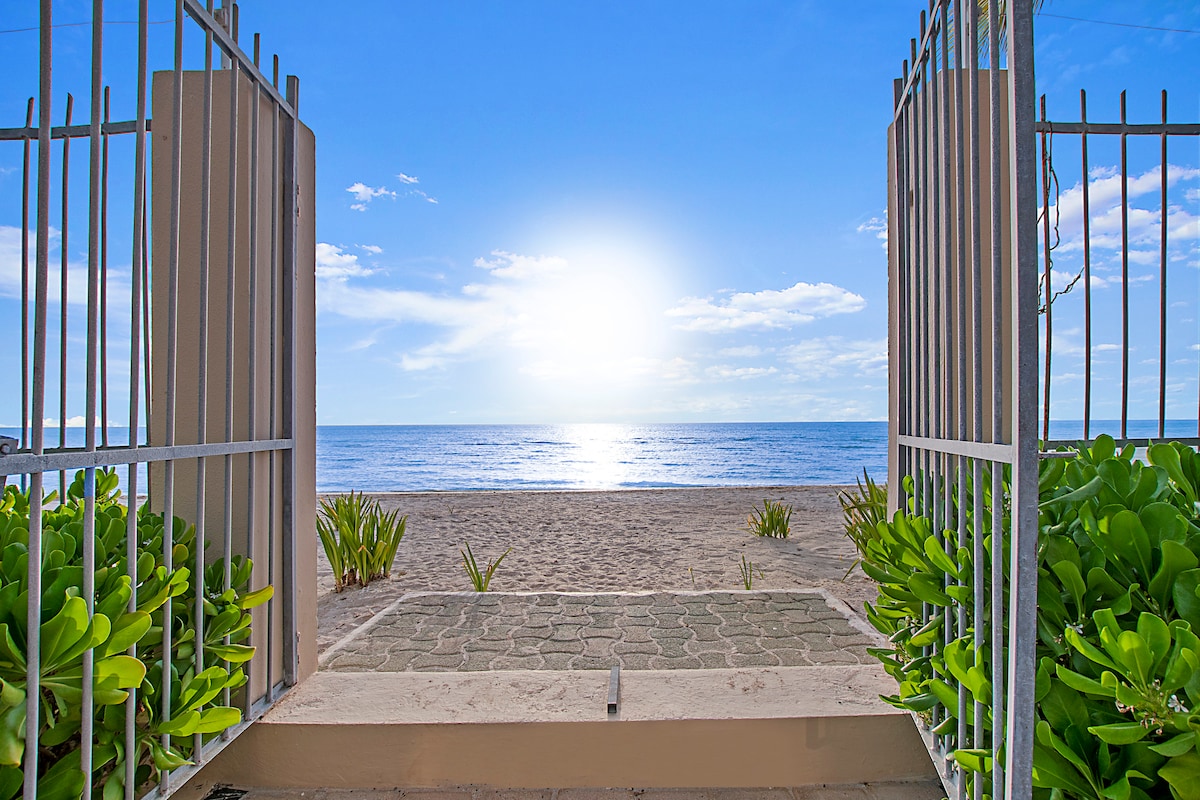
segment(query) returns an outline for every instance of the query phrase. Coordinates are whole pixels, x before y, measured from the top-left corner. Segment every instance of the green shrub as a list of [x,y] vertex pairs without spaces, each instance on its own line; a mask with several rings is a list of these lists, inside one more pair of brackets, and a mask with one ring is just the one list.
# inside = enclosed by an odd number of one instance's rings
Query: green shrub
[[484,592],[488,591],[491,579],[502,561],[511,552],[511,547],[493,561],[489,561],[485,570],[480,569],[472,552],[468,542],[464,550],[460,550],[464,564],[464,568],[468,575],[475,592]]
[[[1148,449],[1148,465],[1134,460],[1132,446],[1118,452],[1112,439],[1103,435],[1074,459],[1054,459],[1041,462],[1038,561],[1036,715],[1033,775],[1037,798],[1151,799],[1200,797],[1200,670],[1200,530],[1197,526],[1200,456],[1181,444],[1157,444]],[[939,543],[927,520],[900,512],[855,539],[864,571],[880,584],[879,601],[867,605],[868,618],[894,645],[873,651],[899,685],[897,694],[883,699],[931,720],[932,709],[941,705],[940,734],[953,734],[959,723],[956,684],[968,689],[967,725],[974,726],[972,700],[983,704],[983,729],[991,731],[991,648],[975,648],[970,624],[964,637],[943,629],[954,608],[973,620],[971,539],[959,543],[956,530],[945,530]],[[954,754],[970,782],[981,778],[988,795],[991,751],[958,749]],[[994,551],[991,530],[980,530],[989,562]],[[985,503],[990,507],[991,478],[984,476]],[[924,650],[938,641],[947,642],[937,654]],[[922,606],[934,609],[930,618],[923,617]],[[1008,553],[1000,553],[1007,574]]]
[[[270,599],[272,587],[247,592],[252,568],[250,560],[233,557],[231,589],[224,590],[224,561],[207,566],[201,619],[196,619],[197,589],[188,565],[194,564],[195,528],[173,517],[173,569],[166,569],[163,559],[164,518],[144,506],[136,512],[138,537],[132,580],[127,560],[126,507],[121,503],[116,472],[100,470],[96,476],[94,613],[90,621],[81,591],[83,575],[83,471],[76,475],[64,504],[43,508],[41,590],[39,753],[38,797],[44,800],[79,798],[88,780],[80,765],[84,652],[93,648],[94,734],[92,796],[115,800],[124,792],[126,759],[134,760],[138,790],[157,782],[158,773],[191,763],[195,735],[206,741],[242,721],[239,709],[221,704],[225,691],[242,687],[247,679],[239,665],[253,657],[254,648],[242,643],[250,637],[250,609]],[[26,697],[29,495],[7,485],[0,496],[0,800],[18,797],[24,784]],[[137,690],[135,751],[126,753],[124,732],[127,696]],[[166,658],[169,678],[164,682],[163,631],[169,623],[173,648]],[[196,668],[195,631],[202,624],[201,670]],[[171,692],[171,718],[162,719],[163,691]],[[172,599],[169,619],[164,616],[168,598]],[[136,589],[136,608],[128,609]]]
[[365,587],[373,580],[390,576],[399,545],[406,531],[407,516],[400,517],[398,511],[385,512],[376,500],[352,493],[320,501],[317,523],[317,531],[334,574],[336,592],[355,583]]
[[747,520],[749,530],[757,536],[786,539],[790,532],[790,520],[793,510],[790,505],[785,505],[782,501],[774,502],[768,499],[764,499],[762,509],[754,508]]

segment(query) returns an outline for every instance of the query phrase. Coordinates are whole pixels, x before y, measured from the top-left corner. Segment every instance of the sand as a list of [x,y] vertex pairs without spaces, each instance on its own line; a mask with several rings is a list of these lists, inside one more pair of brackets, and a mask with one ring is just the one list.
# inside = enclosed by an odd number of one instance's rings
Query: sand
[[[583,591],[744,589],[739,571],[742,555],[754,565],[754,589],[822,588],[861,612],[864,601],[874,598],[874,587],[857,568],[843,579],[855,560],[854,546],[844,535],[837,495],[843,486],[665,489],[588,492],[487,492],[373,494],[386,509],[397,508],[408,515],[407,532],[400,546],[390,578],[335,593],[332,573],[322,551],[318,555],[318,650],[325,650],[407,591],[470,591],[459,550],[469,542],[480,566],[512,548],[492,579],[492,591]],[[789,539],[758,538],[747,530],[747,515],[765,499],[787,503],[794,508]]]

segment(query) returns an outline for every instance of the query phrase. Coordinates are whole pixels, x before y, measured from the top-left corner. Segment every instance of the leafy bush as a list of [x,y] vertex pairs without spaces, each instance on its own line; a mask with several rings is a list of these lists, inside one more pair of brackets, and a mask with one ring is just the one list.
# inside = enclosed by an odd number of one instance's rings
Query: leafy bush
[[317,531],[334,574],[336,592],[355,583],[365,587],[373,580],[389,577],[399,545],[406,531],[407,516],[400,517],[398,511],[384,512],[376,500],[352,492],[348,494],[321,500],[317,522]]
[[774,502],[768,499],[764,499],[762,509],[754,508],[747,520],[749,530],[756,535],[774,538],[787,538],[790,532],[790,520],[793,510],[791,506],[783,504],[782,501]]
[[460,550],[464,564],[464,568],[468,575],[475,592],[484,592],[488,591],[491,579],[502,561],[511,552],[511,547],[493,561],[489,561],[485,570],[480,569],[472,552],[468,542],[464,550]]
[[[270,599],[271,587],[248,593],[252,562],[235,556],[231,564],[232,588],[223,591],[225,566],[221,559],[207,566],[201,620],[196,619],[196,587],[189,569],[194,560],[195,529],[180,518],[172,518],[174,568],[168,571],[163,562],[164,518],[144,506],[137,511],[136,561],[131,579],[126,554],[127,507],[120,503],[116,472],[100,470],[96,475],[94,613],[90,621],[81,591],[83,575],[83,472],[76,474],[65,503],[49,508],[56,496],[48,495],[42,516],[39,751],[38,796],[43,800],[79,798],[88,779],[80,765],[84,652],[93,648],[94,740],[91,782],[94,796],[115,800],[123,795],[126,759],[133,759],[138,789],[156,781],[158,773],[190,763],[196,734],[206,740],[241,722],[241,711],[220,702],[225,690],[236,690],[247,681],[239,665],[253,657],[254,648],[243,644],[250,635],[250,609]],[[24,784],[26,701],[29,495],[7,485],[0,496],[0,800],[18,797]],[[136,689],[135,750],[125,751],[126,698]],[[163,631],[170,624],[172,649],[165,659],[168,677],[164,682]],[[196,668],[195,633],[198,622],[203,633],[200,670]],[[163,692],[171,692],[171,718],[162,718]],[[168,598],[172,599],[169,620],[164,616]]]
[[[1200,678],[1200,529],[1197,525],[1200,455],[1180,444],[1156,444],[1148,449],[1148,465],[1135,460],[1132,446],[1118,452],[1112,439],[1103,435],[1075,458],[1046,460],[1040,466],[1039,565],[1034,783],[1037,797],[1105,799],[1200,798]],[[943,531],[941,544],[925,519],[898,512],[890,522],[880,522],[871,534],[857,537],[863,570],[880,584],[880,600],[866,609],[871,623],[893,641],[893,648],[873,651],[899,683],[898,693],[884,700],[929,719],[939,704],[943,718],[934,731],[950,735],[958,728],[956,683],[968,689],[966,724],[974,726],[973,701],[983,704],[983,728],[991,731],[991,648],[975,648],[970,625],[964,637],[943,629],[953,607],[973,620],[970,539],[959,543],[956,530]],[[970,781],[983,780],[983,793],[990,794],[991,751],[958,749],[954,755]],[[980,531],[989,562],[994,548],[990,529]],[[936,655],[924,649],[940,640],[946,643]],[[981,487],[990,508],[990,475]],[[923,603],[934,609],[931,618],[922,618]]]

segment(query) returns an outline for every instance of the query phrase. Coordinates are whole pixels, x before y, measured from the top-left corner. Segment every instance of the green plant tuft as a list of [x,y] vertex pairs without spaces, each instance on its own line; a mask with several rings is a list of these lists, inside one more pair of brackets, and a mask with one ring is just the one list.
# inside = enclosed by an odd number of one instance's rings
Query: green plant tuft
[[[846,536],[853,542],[860,553],[865,551],[867,542],[878,536],[877,528],[879,524],[887,522],[887,487],[874,482],[864,468],[862,481],[856,478],[856,488],[845,490],[839,493],[838,499],[843,512],[843,519]],[[855,561],[843,577],[843,581],[860,562],[861,558]]]
[[491,579],[502,561],[508,555],[512,548],[508,548],[499,558],[489,562],[485,570],[480,569],[472,552],[468,542],[464,550],[460,550],[464,564],[464,568],[470,579],[475,592],[484,592],[488,591]]
[[757,536],[786,539],[790,532],[790,520],[793,509],[781,501],[775,502],[764,498],[762,509],[754,508],[747,519],[749,530]]
[[747,591],[753,589],[753,582],[756,571],[759,578],[763,577],[763,573],[761,569],[755,570],[754,564],[742,554],[739,569],[742,584]]
[[376,500],[352,493],[321,500],[317,522],[317,531],[334,574],[336,592],[355,583],[365,587],[372,581],[390,576],[398,548],[406,530],[407,516],[400,517],[397,509],[386,513]]

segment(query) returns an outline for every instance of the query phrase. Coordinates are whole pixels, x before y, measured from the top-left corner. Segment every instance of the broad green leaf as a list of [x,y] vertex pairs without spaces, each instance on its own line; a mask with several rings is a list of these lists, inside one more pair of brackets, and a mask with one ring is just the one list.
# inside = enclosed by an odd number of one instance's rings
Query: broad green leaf
[[273,586],[267,586],[260,589],[242,596],[240,604],[243,609],[250,609],[256,607],[265,603],[273,597]]
[[1115,696],[1114,690],[1093,679],[1072,670],[1060,664],[1056,666],[1057,677],[1066,685],[1079,692],[1111,698]]
[[925,541],[924,546],[925,553],[936,568],[956,579],[960,577],[959,567],[950,555],[945,552],[943,545],[938,542],[936,538],[931,537]]
[[1159,769],[1159,776],[1169,784],[1175,797],[1181,800],[1197,800],[1200,796],[1200,755],[1193,751],[1171,759]]
[[958,749],[953,752],[953,759],[967,771],[979,773],[991,773],[993,762],[992,750],[988,749]]
[[1135,721],[1128,723],[1117,723],[1088,727],[1088,731],[1106,743],[1114,745],[1126,745],[1143,740],[1148,734],[1150,730]]
[[200,714],[196,711],[190,710],[176,714],[171,720],[160,723],[157,727],[158,733],[174,736],[189,736],[195,733],[200,720]]
[[222,660],[232,663],[242,663],[250,660],[253,656],[255,652],[255,648],[250,646],[232,645],[207,645],[205,648],[206,653],[210,654]]
[[1179,454],[1170,444],[1158,443],[1149,447],[1147,451],[1147,458],[1153,464],[1164,468],[1171,479],[1192,505],[1198,501],[1196,489],[1184,473]]
[[1180,734],[1165,742],[1150,747],[1151,750],[1161,755],[1169,757],[1177,757],[1195,749],[1197,740],[1195,731],[1188,731],[1190,732]]
[[240,723],[242,719],[240,710],[230,707],[221,706],[210,708],[200,712],[200,719],[196,727],[196,733],[206,734],[217,733]]
[[918,572],[912,574],[908,581],[908,588],[918,598],[924,602],[938,606],[949,606],[952,602],[951,598],[943,591],[939,582],[932,574]]
[[1038,505],[1042,508],[1051,508],[1079,504],[1091,499],[1096,496],[1104,485],[1103,480],[1098,474],[1086,484],[1065,494],[1043,501]]

